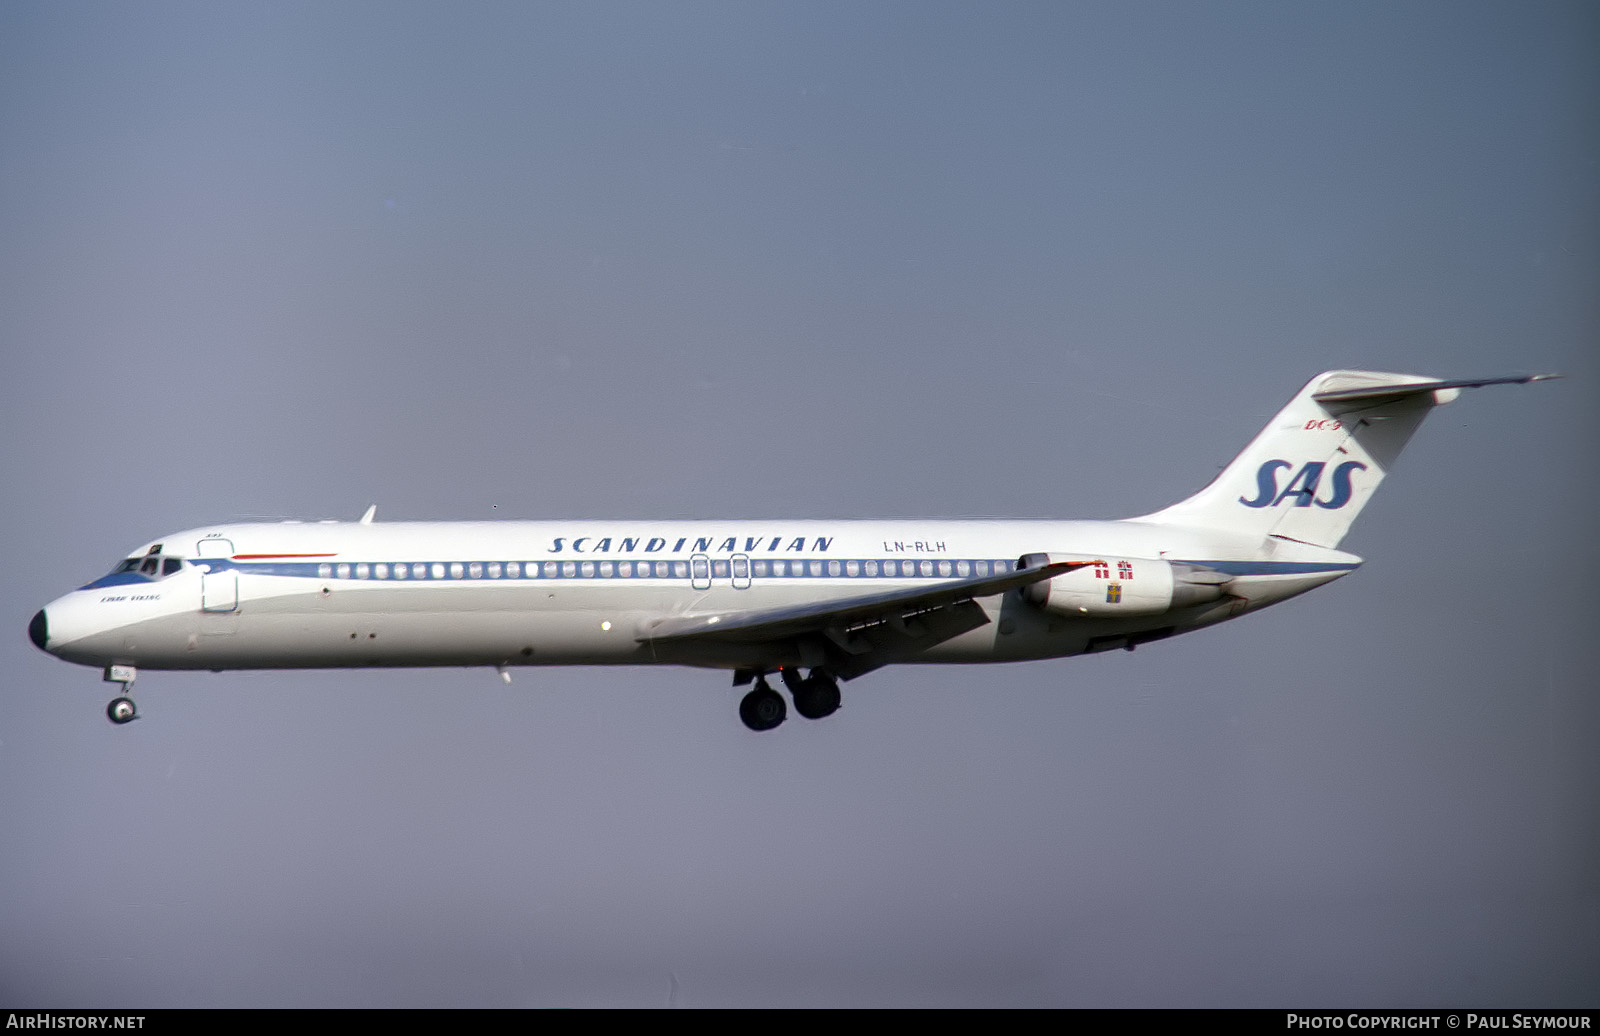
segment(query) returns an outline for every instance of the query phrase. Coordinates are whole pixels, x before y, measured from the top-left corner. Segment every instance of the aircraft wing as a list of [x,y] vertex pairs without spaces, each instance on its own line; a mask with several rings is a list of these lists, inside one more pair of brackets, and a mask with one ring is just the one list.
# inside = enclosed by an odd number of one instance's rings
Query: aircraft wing
[[903,622],[920,614],[998,594],[1050,578],[1096,562],[1090,561],[1069,561],[1028,568],[996,576],[976,577],[943,582],[931,587],[918,587],[864,596],[852,596],[785,607],[670,617],[651,624],[637,638],[641,643],[680,643],[702,640],[757,642],[784,639],[813,633],[840,632],[880,622]]

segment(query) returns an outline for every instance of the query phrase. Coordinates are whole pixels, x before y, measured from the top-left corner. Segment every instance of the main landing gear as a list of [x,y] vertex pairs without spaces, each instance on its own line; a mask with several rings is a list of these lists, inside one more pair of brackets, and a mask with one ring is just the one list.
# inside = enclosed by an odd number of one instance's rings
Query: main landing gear
[[742,698],[739,709],[740,718],[749,729],[759,732],[773,729],[782,723],[787,715],[787,707],[782,695],[771,688],[763,678],[757,678],[755,687]]
[[[795,709],[802,717],[815,720],[827,717],[840,708],[841,696],[837,682],[822,669],[812,669],[809,677],[801,678],[795,669],[780,669],[780,674],[794,701]],[[783,696],[768,684],[763,673],[755,676],[755,686],[741,701],[739,710],[741,719],[749,729],[759,732],[774,729],[786,719],[787,709]]]
[[111,722],[118,725],[124,725],[137,718],[137,707],[130,695],[132,685],[136,678],[137,672],[135,667],[114,665],[106,667],[104,681],[118,683],[122,692],[107,705],[106,713]]

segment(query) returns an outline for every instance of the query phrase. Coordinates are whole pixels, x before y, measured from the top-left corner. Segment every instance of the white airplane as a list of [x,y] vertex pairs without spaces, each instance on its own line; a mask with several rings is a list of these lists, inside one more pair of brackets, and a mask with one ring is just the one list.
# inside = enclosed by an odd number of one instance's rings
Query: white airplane
[[1121,521],[959,520],[661,522],[626,520],[377,523],[373,506],[359,522],[230,523],[170,534],[141,546],[110,573],[52,602],[32,618],[28,635],[39,648],[66,661],[104,668],[104,679],[122,686],[106,712],[119,725],[137,716],[129,691],[139,670],[458,666],[511,666],[678,664],[732,670],[734,687],[752,685],[738,711],[751,730],[770,730],[785,720],[788,705],[766,678],[777,673],[802,717],[825,718],[841,704],[838,683],[893,663],[975,663],[1062,657],[1135,646],[1212,625],[1288,599],[1354,571],[1362,559],[1335,549],[1425,416],[1469,387],[1546,380],[1552,374],[1448,381],[1394,373],[1331,371],[1314,377],[1212,483],[1195,495],[1156,513]]

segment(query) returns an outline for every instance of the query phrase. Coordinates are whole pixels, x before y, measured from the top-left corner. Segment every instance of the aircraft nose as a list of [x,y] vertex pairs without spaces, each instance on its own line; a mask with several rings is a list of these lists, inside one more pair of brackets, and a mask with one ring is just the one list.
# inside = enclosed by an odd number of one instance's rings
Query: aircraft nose
[[30,639],[41,650],[47,650],[48,636],[48,622],[45,610],[41,609],[33,617],[29,624],[28,631]]

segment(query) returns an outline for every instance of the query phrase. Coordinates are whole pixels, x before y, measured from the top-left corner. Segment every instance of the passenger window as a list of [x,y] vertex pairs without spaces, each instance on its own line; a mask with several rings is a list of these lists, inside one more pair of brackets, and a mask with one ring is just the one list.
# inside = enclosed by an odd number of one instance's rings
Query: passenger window
[[355,574],[357,579],[367,579],[370,571],[368,563],[358,563],[355,567]]
[[501,574],[501,564],[496,562],[487,564],[487,574],[489,578],[499,578]]
[[482,563],[471,563],[468,567],[468,573],[471,578],[482,578]]
[[394,565],[394,575],[396,579],[403,579],[407,578],[409,571],[408,566],[403,563]]
[[682,561],[672,562],[674,573],[679,579],[688,576],[688,564]]
[[336,574],[337,578],[344,579],[349,578],[350,574],[350,565],[346,563],[341,563],[336,566]]
[[631,577],[633,570],[633,563],[630,561],[624,561],[617,564],[618,575],[622,577]]
[[612,577],[613,572],[613,563],[609,561],[599,563],[599,576],[606,578]]
[[957,575],[964,577],[968,576],[969,572],[969,563],[964,560],[956,562],[956,571]]
[[860,575],[860,562],[853,560],[845,562],[845,569],[847,576],[854,577]]
[[318,577],[324,579],[331,578],[332,574],[332,564],[324,563],[318,565],[317,570]]
[[659,561],[655,563],[655,576],[663,578],[668,577],[670,572],[669,563],[664,561]]
[[813,576],[821,576],[823,569],[823,563],[819,561],[813,561],[809,563],[810,574]]
[[975,575],[986,577],[990,574],[990,569],[989,562],[985,560],[981,560],[973,562],[973,567]]
[[374,573],[378,579],[387,579],[389,575],[389,571],[387,563],[377,563],[374,567]]
[[729,565],[727,561],[721,560],[713,562],[713,575],[717,578],[725,578],[729,576]]
[[433,579],[443,579],[445,576],[445,565],[441,563],[433,563],[431,566],[431,575]]
[[838,560],[827,561],[827,569],[829,576],[836,577],[840,575],[842,568],[841,564]]
[[952,563],[948,561],[942,561],[938,563],[938,570],[940,575],[948,577],[952,574]]
[[864,562],[864,570],[866,575],[870,577],[874,577],[878,575],[878,562],[875,560],[868,560]]
[[562,563],[562,575],[568,579],[576,575],[577,567],[575,562],[568,561]]
[[521,574],[520,564],[516,562],[506,563],[506,575],[510,578],[519,578]]

